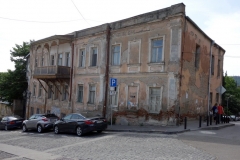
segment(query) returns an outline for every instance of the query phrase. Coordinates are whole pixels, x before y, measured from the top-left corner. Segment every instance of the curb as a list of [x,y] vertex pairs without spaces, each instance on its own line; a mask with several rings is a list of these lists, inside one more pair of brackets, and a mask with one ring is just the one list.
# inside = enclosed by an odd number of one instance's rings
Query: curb
[[235,126],[235,124],[224,124],[226,125],[216,126],[209,126],[201,128],[191,129],[186,129],[175,131],[162,131],[158,130],[160,131],[150,130],[143,131],[141,130],[137,130],[121,129],[108,129],[104,131],[111,132],[127,132],[142,133],[152,133],[167,134],[175,134],[187,132],[191,131],[204,130],[217,130],[228,127],[233,126]]

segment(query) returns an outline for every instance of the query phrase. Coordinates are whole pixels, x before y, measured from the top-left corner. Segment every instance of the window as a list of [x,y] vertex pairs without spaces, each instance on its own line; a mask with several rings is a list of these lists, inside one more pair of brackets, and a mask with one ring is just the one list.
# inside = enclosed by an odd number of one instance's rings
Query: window
[[36,96],[36,85],[34,83],[33,88],[33,96]]
[[66,116],[62,119],[66,120],[70,120],[70,119],[72,115],[73,114],[71,114]]
[[151,41],[151,63],[158,63],[163,61],[162,57],[163,51],[163,39],[155,39]]
[[96,90],[95,86],[91,85],[89,87],[89,99],[88,103],[93,104],[94,104],[95,100],[95,90]]
[[195,67],[198,68],[199,67],[200,57],[200,46],[198,45],[196,45],[195,59]]
[[114,106],[117,106],[118,102],[117,99],[118,101],[117,97],[118,99],[118,91],[117,93],[118,90],[116,86],[115,94],[110,96],[110,104]]
[[52,98],[52,93],[53,85],[49,85],[48,92],[48,97],[49,99]]
[[217,70],[218,68],[217,75],[219,78],[220,76],[220,66],[221,60],[218,60],[218,66]]
[[160,96],[161,88],[150,88],[149,98],[150,104],[149,102],[150,112],[159,112],[161,108]]
[[35,58],[35,67],[39,66],[38,65],[38,60],[39,59]]
[[216,102],[219,103],[219,93],[216,93]]
[[50,110],[47,110],[47,114],[50,114]]
[[79,53],[79,67],[85,67],[85,49],[81,49]]
[[51,58],[51,65],[55,65],[54,64],[55,59],[54,61],[54,55],[52,55]]
[[41,66],[44,66],[44,56],[42,56],[42,59]]
[[39,90],[38,97],[41,97],[42,95],[42,86],[43,85],[39,84]]
[[66,53],[66,66],[70,67],[70,53]]
[[54,92],[55,98],[56,99],[60,98],[59,97],[59,91],[57,90],[61,87],[58,85],[55,87],[55,94]]
[[[30,109],[30,115],[33,115],[34,113],[34,108],[32,106]],[[34,117],[35,117],[35,116],[34,115]]]
[[83,101],[83,86],[82,85],[78,85],[78,97],[77,101],[82,103]]
[[83,119],[85,118],[77,114],[73,114],[71,117],[71,119]]
[[115,45],[113,46],[112,47],[112,65],[120,65],[120,45]]
[[214,75],[214,56],[212,56],[211,65],[211,74]]
[[40,113],[40,109],[38,108],[37,107],[36,113],[39,114]]
[[212,104],[212,92],[210,92],[210,95],[209,100],[211,106]]
[[97,66],[97,48],[91,48],[91,66]]
[[63,89],[63,100],[67,100],[68,96],[68,86],[66,84]]
[[58,65],[61,66],[62,64],[62,54],[58,54]]

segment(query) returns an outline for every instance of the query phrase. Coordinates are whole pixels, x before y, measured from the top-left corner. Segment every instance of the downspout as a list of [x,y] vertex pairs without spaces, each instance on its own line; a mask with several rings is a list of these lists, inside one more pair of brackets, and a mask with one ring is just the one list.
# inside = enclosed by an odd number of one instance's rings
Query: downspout
[[179,97],[179,102],[178,106],[179,104],[178,108],[179,106],[178,115],[178,123],[180,123],[180,103],[181,105],[180,101],[181,97],[180,93],[181,94],[182,78],[183,61],[183,56],[184,50],[185,40],[186,24],[186,16],[184,16],[184,30],[182,32],[182,41],[181,50],[180,65],[180,70],[179,85],[179,95],[178,93]]
[[110,42],[110,32],[111,28],[110,28],[109,24],[107,24],[106,35],[106,42],[107,40],[106,47],[107,50],[106,55],[107,56],[106,63],[105,79],[105,97],[103,109],[103,117],[106,117],[106,112],[108,97],[108,87],[109,83],[108,85],[109,81],[109,58]]
[[72,51],[72,60],[71,64],[70,77],[70,88],[69,97],[69,101],[71,104],[72,109],[72,113],[73,113],[73,109],[72,96],[72,85],[73,85],[72,81],[73,77],[72,79],[73,73],[73,69],[74,55],[74,43],[72,43],[71,49],[72,49],[71,53]]
[[210,84],[211,79],[212,65],[212,48],[214,44],[214,42],[212,39],[210,46],[210,60],[209,65],[210,63],[209,71],[208,86],[208,101],[207,105],[208,109],[208,117],[209,115],[209,107],[210,103],[209,105],[210,101],[209,103],[210,97],[210,86],[211,82]]

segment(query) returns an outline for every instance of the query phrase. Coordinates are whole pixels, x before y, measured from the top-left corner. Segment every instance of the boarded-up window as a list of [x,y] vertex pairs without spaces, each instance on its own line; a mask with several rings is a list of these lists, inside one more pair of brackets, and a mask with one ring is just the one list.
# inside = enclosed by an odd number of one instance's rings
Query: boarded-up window
[[200,56],[200,46],[198,45],[196,45],[195,58],[195,67],[198,68],[199,68]]
[[160,94],[161,92],[160,93],[161,89],[159,88],[150,88],[149,93],[149,108],[150,106],[149,111],[152,112],[159,112],[161,108]]
[[134,86],[129,86],[128,89],[128,108],[131,109],[137,109],[138,103],[138,97],[137,90],[138,92],[138,87]]
[[140,41],[136,41],[135,43],[135,41],[131,41],[130,43],[129,41],[129,64],[136,64],[140,63],[139,55],[140,53]]
[[115,94],[110,96],[110,104],[114,106],[117,106],[118,102],[117,99],[118,101],[117,97],[118,99],[118,90],[116,86],[116,89]]
[[151,63],[158,63],[163,61],[162,57],[163,49],[163,39],[153,39],[151,43]]
[[212,56],[211,63],[211,74],[214,75],[214,56]]

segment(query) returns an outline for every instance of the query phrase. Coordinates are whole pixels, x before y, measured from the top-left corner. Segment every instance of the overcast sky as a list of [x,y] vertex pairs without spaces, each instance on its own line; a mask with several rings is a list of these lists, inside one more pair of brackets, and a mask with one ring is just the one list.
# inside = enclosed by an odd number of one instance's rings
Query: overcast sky
[[119,20],[152,11],[168,7],[174,4],[181,3],[183,2],[186,6],[186,13],[205,33],[226,50],[224,61],[224,72],[227,71],[228,75],[240,75],[240,20],[240,0],[181,0],[124,0],[0,0],[0,72],[5,72],[9,69],[14,70],[14,65],[10,60],[10,50],[17,44],[22,44],[22,41],[37,40],[58,34],[66,34],[75,31]]

